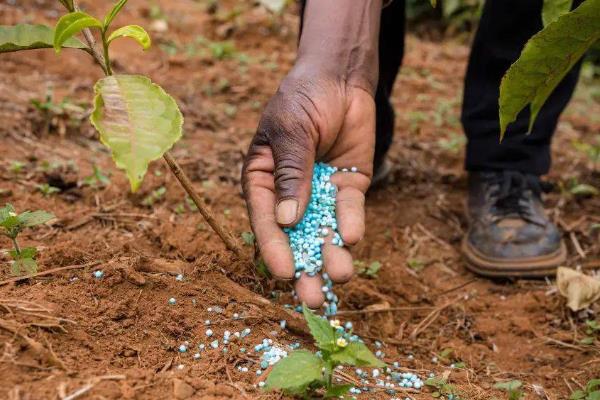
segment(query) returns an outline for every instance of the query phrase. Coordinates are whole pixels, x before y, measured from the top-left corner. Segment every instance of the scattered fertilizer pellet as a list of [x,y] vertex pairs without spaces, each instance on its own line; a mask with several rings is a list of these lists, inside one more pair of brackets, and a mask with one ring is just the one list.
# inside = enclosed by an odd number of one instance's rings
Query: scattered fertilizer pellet
[[176,281],[183,281],[184,277],[182,274],[178,274],[176,277]]
[[207,329],[205,333],[207,337],[211,337],[213,335],[213,331],[211,329]]
[[186,345],[185,344],[181,344],[179,347],[179,352],[183,353],[187,352],[188,349]]
[[210,346],[214,349],[218,348],[219,344],[219,341],[216,339],[210,343]]
[[286,328],[287,322],[286,320],[281,320],[280,322],[280,326],[282,330]]
[[97,270],[93,272],[93,276],[97,279],[102,279],[104,276],[104,272],[101,270]]
[[193,357],[195,359],[200,359],[201,357],[200,353],[195,353]]
[[262,388],[263,387],[265,386],[265,382],[263,381],[262,381],[258,383],[258,386]]
[[169,304],[172,305],[176,305],[177,302],[175,298],[170,298],[168,301]]

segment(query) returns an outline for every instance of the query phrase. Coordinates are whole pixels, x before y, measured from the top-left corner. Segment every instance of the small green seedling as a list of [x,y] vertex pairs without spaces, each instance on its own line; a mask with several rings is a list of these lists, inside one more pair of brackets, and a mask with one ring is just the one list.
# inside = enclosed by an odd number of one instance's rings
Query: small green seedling
[[100,168],[100,167],[95,164],[93,166],[93,172],[91,175],[84,178],[81,184],[83,186],[88,186],[94,188],[105,187],[110,184],[110,179]]
[[74,103],[67,98],[59,102],[55,102],[52,89],[48,89],[44,100],[32,99],[31,103],[35,109],[39,111],[44,120],[43,131],[43,136],[52,130],[56,130],[62,137],[66,134],[68,126],[75,128],[79,127],[86,114],[86,109],[82,106]]
[[600,400],[600,378],[596,378],[589,381],[586,385],[584,389],[575,391],[570,395],[569,400]]
[[333,383],[334,368],[339,365],[385,367],[385,363],[375,357],[363,342],[348,342],[343,336],[344,329],[337,329],[334,323],[316,315],[303,304],[303,313],[311,333],[319,350],[317,354],[304,350],[293,351],[288,356],[277,363],[267,378],[265,388],[269,390],[279,389],[288,394],[311,398],[317,396],[328,398],[340,397],[346,394],[353,385],[337,385]]
[[255,241],[255,235],[251,232],[242,232],[241,235],[241,237],[244,243],[249,246],[253,246]]
[[374,261],[367,265],[366,261],[356,260],[354,264],[357,274],[366,278],[371,279],[375,279],[378,277],[378,273],[383,265],[378,261]]
[[10,163],[9,170],[14,173],[17,174],[23,171],[26,164],[20,161],[16,160]]
[[14,275],[20,275],[25,272],[30,274],[37,273],[37,264],[35,260],[38,250],[34,247],[29,247],[21,248],[17,240],[18,235],[26,228],[43,224],[54,218],[53,214],[40,210],[32,212],[26,211],[18,215],[11,204],[6,204],[4,208],[0,208],[0,232],[11,240],[14,247],[9,253],[12,259],[11,270]]
[[440,376],[438,377],[430,377],[424,382],[426,386],[431,387],[434,391],[430,394],[434,398],[440,398],[445,397],[450,400],[460,400],[456,393],[456,389],[454,385],[448,383],[447,376]]
[[166,193],[167,189],[163,186],[162,186],[157,189],[153,191],[147,196],[143,199],[142,204],[145,206],[150,207],[154,205],[154,204],[162,199]]
[[508,400],[519,400],[523,398],[522,386],[522,382],[518,380],[513,380],[511,381],[495,383],[494,388],[508,392]]
[[588,143],[580,141],[574,141],[573,145],[577,150],[586,155],[590,162],[591,162],[593,171],[598,171],[600,164],[600,134],[597,135],[596,134],[592,143]]
[[596,339],[596,336],[600,334],[600,324],[595,320],[588,320],[585,322],[586,326],[585,332],[587,336],[583,338],[580,342],[581,344],[586,345],[593,345]]
[[407,265],[408,267],[416,272],[418,272],[422,271],[425,267],[425,263],[422,261],[418,259],[408,259],[407,261]]
[[47,183],[45,183],[37,185],[37,189],[46,197],[52,196],[52,195],[60,192],[61,191],[59,188],[52,186]]

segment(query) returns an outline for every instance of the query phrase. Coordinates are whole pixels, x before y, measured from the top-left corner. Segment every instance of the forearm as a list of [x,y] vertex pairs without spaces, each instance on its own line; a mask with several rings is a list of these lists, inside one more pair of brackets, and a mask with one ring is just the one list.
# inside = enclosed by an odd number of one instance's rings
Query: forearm
[[345,80],[351,85],[360,87],[374,94],[377,85],[378,75],[378,42],[382,0],[307,0],[304,12],[304,22],[299,45],[297,62],[293,73],[305,73],[307,69],[332,74]]

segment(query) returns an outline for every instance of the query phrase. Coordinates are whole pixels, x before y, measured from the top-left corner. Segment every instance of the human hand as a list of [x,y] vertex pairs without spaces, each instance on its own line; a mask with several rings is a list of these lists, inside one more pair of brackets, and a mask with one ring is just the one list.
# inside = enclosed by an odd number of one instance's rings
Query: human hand
[[[372,94],[363,88],[349,84],[347,80],[334,78],[330,74],[304,70],[300,67],[291,72],[267,105],[247,155],[242,174],[243,189],[246,197],[251,224],[264,260],[274,277],[287,280],[293,278],[295,271],[293,258],[287,236],[281,228],[295,225],[302,217],[310,198],[313,166],[316,160],[341,168],[357,167],[358,173],[335,173],[331,181],[337,186],[336,209],[339,233],[346,245],[356,244],[363,237],[365,226],[364,195],[371,181],[375,134],[375,107]],[[334,282],[347,282],[353,275],[352,259],[349,249],[326,242],[323,246],[324,269]],[[303,273],[295,285],[296,293],[311,309],[323,304],[322,280],[319,275],[311,277]]]

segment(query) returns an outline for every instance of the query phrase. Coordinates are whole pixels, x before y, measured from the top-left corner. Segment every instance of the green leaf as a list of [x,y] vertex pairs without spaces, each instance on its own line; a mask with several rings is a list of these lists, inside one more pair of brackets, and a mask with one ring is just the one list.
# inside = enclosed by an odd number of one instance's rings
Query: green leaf
[[11,203],[7,203],[3,208],[0,208],[0,224],[1,224],[7,219],[10,217],[15,217],[16,213],[14,208]]
[[532,37],[525,46],[519,58],[509,69],[503,77],[500,88],[499,108],[500,120],[500,136],[502,140],[508,124],[516,120],[518,114],[529,104],[531,113],[529,128],[530,132],[539,111],[549,96],[566,74],[581,57],[600,37],[600,0],[586,0],[577,9],[562,16]]
[[63,44],[68,40],[85,28],[90,28],[94,27],[100,29],[104,28],[101,22],[95,18],[83,12],[77,11],[65,15],[60,18],[55,28],[55,32],[53,44],[57,53],[59,53]]
[[112,152],[113,159],[118,167],[125,170],[134,192],[139,188],[150,162],[163,156],[182,136],[183,117],[174,99],[161,88],[144,76],[134,75],[116,75],[105,77],[95,84],[95,107],[90,119],[92,123],[100,133],[100,139]]
[[569,189],[569,192],[574,195],[580,195],[584,196],[593,195],[597,195],[600,193],[598,189],[591,185],[587,184],[578,184],[573,187]]
[[[52,48],[54,40],[54,30],[50,27],[43,25],[18,24],[13,26],[0,25],[0,53],[11,52],[25,50],[48,48]],[[83,49],[88,48],[82,42],[75,38],[70,38],[62,43],[62,47]]]
[[322,373],[323,361],[313,353],[305,350],[299,350],[291,353],[276,364],[266,380],[265,390],[280,389],[290,393],[303,393],[312,383],[321,381],[323,377]]
[[567,13],[571,10],[572,6],[573,0],[544,0],[543,4],[542,15],[543,26],[545,27],[556,20],[561,16]]
[[32,212],[27,211],[22,213],[17,217],[22,226],[26,227],[30,227],[43,224],[55,218],[55,215],[46,212],[41,210],[36,211]]
[[577,390],[570,395],[569,400],[580,400],[585,398],[586,394],[585,392],[581,390]]
[[250,246],[254,245],[255,239],[255,237],[253,233],[251,232],[242,232],[241,235],[241,237],[245,244]]
[[600,400],[600,391],[595,391],[591,392],[587,395],[586,400]]
[[15,275],[20,275],[23,271],[27,272],[31,274],[37,272],[37,264],[34,258],[37,254],[37,249],[33,247],[22,248],[19,254],[14,250],[9,251],[10,256],[14,259],[11,265],[11,272]]
[[357,366],[385,367],[385,363],[375,357],[371,351],[367,348],[365,344],[357,342],[352,342],[342,349],[331,354],[329,359],[339,364],[343,364]]
[[519,389],[522,385],[522,382],[518,380],[514,380],[510,381],[504,382],[499,382],[494,385],[494,388],[502,390],[509,392],[512,392]]
[[114,6],[111,11],[107,15],[104,20],[104,31],[106,31],[107,30],[114,19],[124,6],[126,4],[128,0],[119,0]]
[[339,397],[344,395],[354,386],[350,384],[345,384],[343,385],[334,385],[329,388],[328,389],[325,394],[324,397],[325,398]]
[[589,392],[591,392],[595,390],[596,389],[600,388],[600,379],[591,379],[586,385],[586,390]]
[[116,30],[111,34],[107,40],[108,43],[110,43],[114,40],[121,37],[127,37],[131,38],[135,40],[142,46],[143,50],[147,50],[151,45],[151,39],[147,32],[140,26],[136,25],[129,25],[120,28]]
[[336,347],[335,342],[335,336],[334,329],[327,320],[318,316],[305,305],[307,304],[303,304],[303,313],[308,325],[310,331],[318,346],[321,350],[334,351]]

